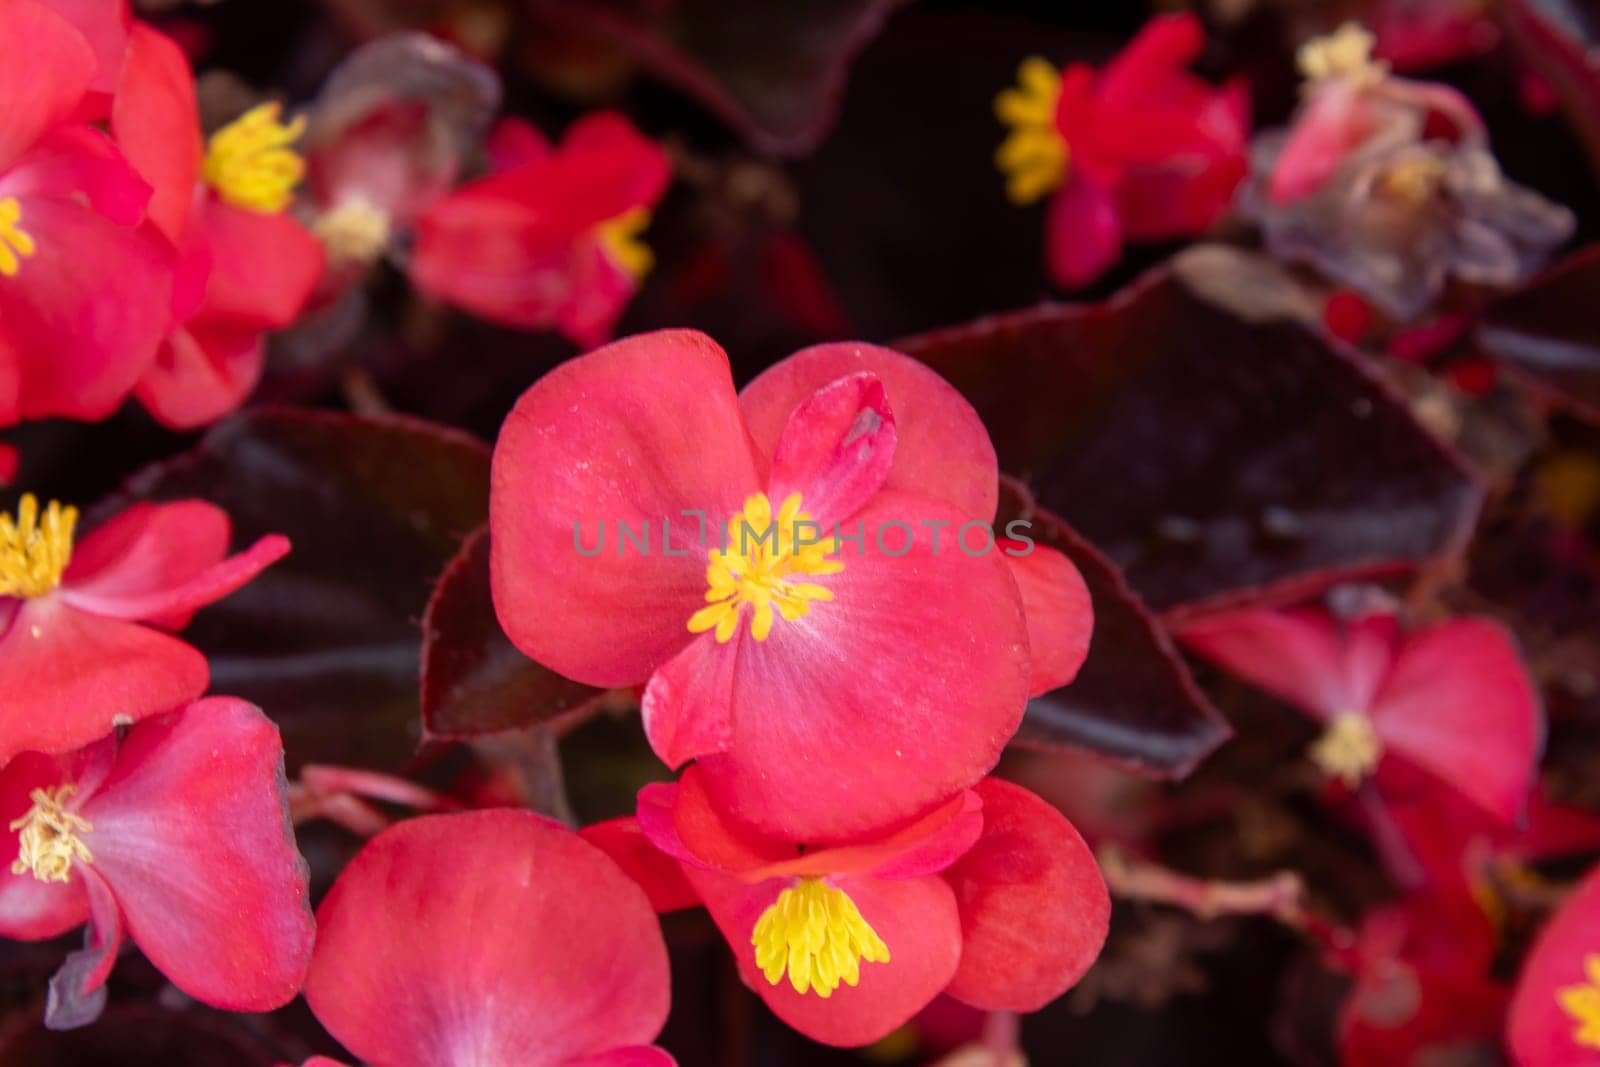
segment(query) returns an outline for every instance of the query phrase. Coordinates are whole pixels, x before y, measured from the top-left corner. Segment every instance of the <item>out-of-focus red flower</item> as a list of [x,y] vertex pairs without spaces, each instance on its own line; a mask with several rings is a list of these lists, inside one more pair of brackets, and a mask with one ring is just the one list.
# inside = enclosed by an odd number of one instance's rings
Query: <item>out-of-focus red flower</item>
[[360,1060],[389,1067],[473,1067],[484,1064],[554,1067],[671,1067],[672,1057],[651,1045],[669,1013],[669,975],[666,949],[646,896],[604,854],[561,825],[528,812],[500,810],[413,818],[371,840],[343,871],[318,910],[317,948],[305,984],[305,998],[321,1023]]
[[1185,623],[1179,638],[1194,651],[1294,705],[1328,727],[1310,754],[1322,770],[1354,787],[1396,756],[1433,775],[1506,824],[1518,819],[1527,802],[1544,733],[1542,706],[1511,636],[1498,624],[1482,618],[1462,618],[1404,634],[1395,616],[1375,614],[1343,621],[1322,610],[1303,609],[1286,611],[1246,610]]
[[137,397],[163,424],[182,429],[206,424],[238,406],[258,382],[263,366],[266,332],[287,327],[298,317],[323,269],[322,246],[286,210],[304,165],[290,146],[304,123],[282,124],[276,104],[259,105],[202,143],[192,71],[186,58],[173,42],[142,23],[133,29],[111,117],[112,131],[129,160],[154,187],[149,218],[177,250],[178,262],[166,342],[137,387]]
[[1374,37],[1373,54],[1399,72],[1441,66],[1474,58],[1493,50],[1502,38],[1489,5],[1481,0],[1379,0],[1368,14]]
[[891,835],[843,846],[806,849],[745,831],[720,813],[698,768],[691,767],[675,785],[651,785],[640,793],[638,826],[655,847],[674,858],[735,952],[744,981],[787,1023],[816,1040],[843,1047],[868,1044],[895,1030],[944,992],[984,1010],[1034,1011],[1075,984],[1098,954],[1106,936],[1110,907],[1108,892],[1088,847],[1063,816],[1023,788],[989,778]]
[[997,153],[997,164],[1007,177],[1006,193],[1013,203],[1024,206],[1053,193],[1047,225],[1047,259],[1052,278],[1065,288],[1088,285],[1118,260],[1124,240],[1163,240],[1203,233],[1227,210],[1236,187],[1248,170],[1249,104],[1245,83],[1237,78],[1218,89],[1187,70],[1204,48],[1204,31],[1196,16],[1186,13],[1155,17],[1100,73],[1080,62],[1059,71],[1042,58],[1032,57],[1021,65],[1018,87],[999,94],[995,112],[1012,131]]
[[202,1002],[233,1011],[265,1011],[285,1004],[298,992],[310,958],[314,933],[306,865],[298,853],[288,818],[282,747],[277,728],[255,707],[237,699],[215,696],[141,723],[63,756],[24,752],[0,770],[0,816],[8,821],[16,859],[0,878],[0,934],[24,940],[48,940],[88,921],[84,950],[72,954],[51,982],[46,1022],[57,1028],[92,1022],[105,1002],[104,984],[126,935],[177,987]]
[[1338,1037],[1341,1061],[1346,1067],[1421,1066],[1452,1053],[1496,1048],[1511,991],[1488,976],[1494,953],[1493,932],[1484,916],[1467,896],[1416,895],[1365,916],[1353,954],[1355,984],[1340,1013]]
[[418,33],[399,33],[375,40],[354,51],[329,77],[312,109],[304,143],[315,231],[327,247],[331,274],[346,282],[391,249],[397,236],[408,233],[417,215],[452,186],[471,155],[476,152],[500,100],[500,83],[491,69],[433,37]]
[[[510,638],[529,656],[571,678],[606,687],[642,685],[645,729],[657,754],[674,767],[696,758],[716,799],[737,817],[776,836],[819,843],[877,831],[936,805],[987,773],[1017,726],[1029,693],[1069,682],[1085,654],[1091,609],[1081,580],[1065,557],[1045,566],[1043,547],[1021,568],[991,540],[998,488],[993,446],[973,408],[936,373],[898,353],[864,344],[818,345],[777,364],[736,395],[725,353],[702,333],[666,331],[622,340],[559,367],[524,394],[503,427],[494,457],[491,496],[492,587],[497,615]],[[1027,620],[1027,602],[1056,617]],[[636,540],[648,523],[650,549]]]
[[1373,35],[1351,23],[1334,34],[1306,43],[1298,58],[1309,83],[1306,99],[1286,130],[1263,133],[1254,144],[1254,177],[1241,199],[1242,210],[1262,228],[1268,248],[1282,259],[1309,263],[1331,280],[1356,290],[1397,319],[1407,321],[1423,314],[1452,278],[1483,285],[1509,286],[1532,274],[1575,229],[1571,211],[1505,179],[1489,148],[1484,123],[1466,97],[1443,85],[1398,79],[1371,57]]
[[670,180],[670,161],[661,146],[640,134],[622,114],[606,112],[585,117],[570,127],[557,148],[524,137],[514,163],[485,178],[467,184],[431,204],[418,218],[410,275],[421,291],[491,320],[524,329],[555,328],[585,348],[605,342],[654,257],[640,237]]
[[23,496],[16,518],[0,513],[0,694],[0,764],[25,750],[59,754],[88,744],[120,724],[133,722],[198,697],[209,683],[207,660],[191,646],[161,631],[182,630],[196,610],[237,589],[290,550],[287,539],[272,534],[239,555],[227,557],[231,525],[224,511],[202,501],[134,505],[90,533],[75,547],[73,541],[77,511],[53,502],[42,510],[32,494]]
[[1539,934],[1522,967],[1511,1007],[1508,1028],[1508,1045],[1516,1067],[1593,1067],[1600,1062],[1600,867],[1591,871]]
[[0,427],[28,417],[103,418],[116,409],[152,360],[161,335],[172,282],[172,255],[152,229],[140,226],[151,191],[99,130],[67,122],[79,108],[98,69],[94,49],[71,24],[35,0],[0,0],[0,98],[7,102],[0,114]]

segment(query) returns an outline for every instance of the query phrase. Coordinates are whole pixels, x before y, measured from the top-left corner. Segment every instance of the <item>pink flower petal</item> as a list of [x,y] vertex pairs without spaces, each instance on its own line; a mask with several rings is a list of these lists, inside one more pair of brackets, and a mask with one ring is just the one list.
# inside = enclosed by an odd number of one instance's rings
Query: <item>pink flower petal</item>
[[502,810],[409,819],[374,838],[345,869],[319,908],[317,950],[305,988],[306,999],[323,1025],[361,1060],[398,1067],[446,1067],[483,1063],[553,1065],[653,1040],[668,1014],[667,954],[646,895],[599,851],[560,825],[527,812]]
[[1600,1050],[1577,1043],[1578,1021],[1560,1006],[1560,991],[1591,986],[1600,967],[1600,868],[1593,868],[1542,929],[1524,961],[1510,1008],[1507,1030],[1509,1050],[1517,1067],[1591,1067],[1600,1061]]
[[727,750],[732,738],[732,699],[738,651],[747,638],[742,627],[727,644],[719,644],[711,633],[699,634],[689,645],[652,674],[641,698],[641,711],[645,732],[653,750],[674,771],[691,759]]
[[1049,273],[1056,284],[1067,289],[1082,288],[1096,280],[1116,263],[1122,253],[1122,232],[1115,201],[1103,187],[1076,170],[1051,200],[1046,226],[1046,256]]
[[819,526],[816,536],[854,515],[883,486],[895,457],[896,425],[882,382],[866,371],[824,385],[793,411],[773,452],[768,495],[776,506],[796,492],[802,493],[802,508]]
[[137,23],[127,39],[127,53],[122,65],[119,87],[111,111],[111,131],[129,162],[154,189],[148,211],[149,217],[174,244],[181,243],[200,173],[202,151],[194,74],[186,56],[171,39],[143,23]]
[[254,706],[233,698],[213,697],[133,727],[124,738],[111,773],[82,809],[94,828],[84,839],[94,854],[93,869],[110,887],[120,905],[130,936],[154,965],[180,989],[204,1003],[234,1011],[265,1011],[285,1004],[298,992],[310,958],[314,930],[310,910],[307,868],[296,847],[288,816],[282,745],[277,728]]
[[250,329],[210,328],[195,320],[187,326],[175,328],[136,387],[135,396],[156,419],[169,428],[181,430],[200,428],[237,408],[256,388],[264,366],[265,340],[259,331]]
[[847,375],[868,372],[881,381],[895,420],[895,455],[883,488],[943,499],[976,520],[993,518],[998,494],[997,465],[989,434],[969,402],[956,389],[922,363],[887,348],[854,342],[821,345],[799,351],[760,374],[740,394],[739,403],[755,440],[765,455],[772,455],[793,413],[819,389]]
[[96,59],[90,44],[68,21],[36,0],[0,0],[0,23],[6,30],[0,37],[0,99],[7,103],[0,117],[0,171],[9,166],[47,130],[69,118],[96,74]]
[[[637,685],[691,642],[687,621],[704,604],[706,555],[720,528],[763,483],[762,472],[738,412],[726,355],[709,337],[688,331],[666,331],[627,338],[556,368],[526,392],[507,419],[495,450],[491,494],[491,575],[496,613],[507,634],[524,653],[563,674],[591,685]],[[650,551],[622,543],[620,523],[637,535],[649,523]],[[671,549],[663,541],[663,522],[670,523]]]
[[1006,542],[1002,550],[1018,586],[1025,612],[1032,663],[1029,694],[1034,697],[1071,683],[1088,655],[1094,623],[1093,608],[1085,581],[1069,558],[1053,548],[1035,545],[1023,555],[1009,554],[1024,550],[1018,542]]
[[[73,876],[66,882],[43,882],[31,873],[13,874],[8,864],[18,856],[20,830],[8,830],[0,849],[0,936],[27,941],[51,939],[89,920],[89,900],[83,878]],[[15,757],[0,770],[0,824],[8,824],[28,812],[33,804],[30,794],[34,788],[52,788],[72,779],[57,758],[27,751]]]

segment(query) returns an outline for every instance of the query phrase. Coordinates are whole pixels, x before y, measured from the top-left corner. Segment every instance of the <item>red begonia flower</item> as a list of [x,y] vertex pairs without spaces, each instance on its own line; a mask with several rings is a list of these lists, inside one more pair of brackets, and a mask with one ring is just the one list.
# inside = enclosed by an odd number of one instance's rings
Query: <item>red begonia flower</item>
[[785,1022],[818,1041],[845,1047],[871,1043],[903,1024],[943,991],[986,1010],[1032,1011],[1051,1001],[1075,983],[1098,955],[1109,923],[1109,896],[1089,849],[1064,817],[1022,787],[988,778],[891,835],[850,845],[805,849],[745,831],[718,811],[699,769],[691,766],[675,785],[649,785],[640,795],[637,824],[654,846],[675,859],[735,952],[743,978]]
[[1511,1006],[1507,1031],[1509,1050],[1517,1067],[1593,1067],[1600,1064],[1600,867],[1591,871],[1540,932],[1522,966]]
[[256,385],[264,363],[264,333],[289,326],[301,311],[323,270],[322,245],[285,210],[303,165],[288,146],[300,124],[282,125],[273,104],[254,109],[202,144],[192,70],[177,44],[142,24],[132,31],[111,125],[127,158],[154,187],[149,217],[177,250],[178,261],[169,331],[157,357],[137,386],[137,396],[158,420],[179,430],[203,425],[236,408]]
[[96,1018],[105,1000],[104,984],[125,933],[180,990],[207,1004],[235,1011],[265,1011],[285,1004],[299,991],[311,954],[313,935],[307,872],[289,825],[282,745],[277,728],[256,707],[234,698],[212,697],[134,725],[120,739],[113,734],[64,756],[25,751],[0,770],[0,818],[8,820],[16,859],[0,879],[0,934],[24,940],[48,940],[88,921],[85,948],[70,957],[52,981],[46,1021],[54,1027],[80,1025]]
[[68,124],[96,73],[96,56],[80,31],[36,0],[0,0],[0,98],[7,102],[0,114],[0,424],[42,417],[105,418],[120,404],[153,357],[164,326],[164,310],[171,288],[172,255],[156,233],[140,225],[151,192],[105,136],[89,126]]
[[134,25],[128,0],[42,0],[45,4],[67,20],[85,37],[95,56],[95,68],[86,93],[78,108],[75,117],[83,121],[100,121],[107,117],[117,86],[129,35]]
[[642,135],[621,114],[606,112],[585,117],[568,129],[558,149],[465,185],[436,201],[419,216],[410,277],[423,292],[494,321],[525,329],[555,328],[580,345],[593,346],[608,340],[619,316],[653,261],[640,236],[670,180],[670,163],[662,147]]
[[57,754],[84,746],[119,725],[167,710],[199,696],[209,683],[207,660],[194,648],[160,630],[182,630],[196,610],[231,593],[290,550],[285,537],[267,536],[241,554],[229,558],[230,523],[224,511],[202,501],[133,505],[73,544],[76,510],[53,503],[43,510],[29,494],[23,498],[17,517],[0,513],[0,693],[8,694],[0,709],[0,764],[25,750]]
[[1100,73],[1082,63],[1059,70],[1037,56],[1022,63],[1018,87],[1001,93],[996,102],[997,116],[1013,130],[996,155],[1012,202],[1023,206],[1054,192],[1047,225],[1047,260],[1054,281],[1069,289],[1091,283],[1120,257],[1123,240],[1163,240],[1205,232],[1228,208],[1235,189],[1248,170],[1249,103],[1245,83],[1237,78],[1218,89],[1187,70],[1204,48],[1204,31],[1197,17],[1186,13],[1154,17]]
[[[819,842],[880,831],[966,788],[991,768],[1018,724],[1030,687],[1030,652],[1022,599],[1003,552],[985,540],[997,490],[992,445],[971,407],[934,373],[902,355],[864,345],[824,345],[783,362],[736,397],[725,353],[701,333],[668,331],[622,340],[559,367],[523,394],[496,445],[491,494],[492,584],[497,615],[510,638],[528,655],[569,677],[600,686],[646,685],[641,707],[655,752],[674,767],[697,757],[718,800],[737,817],[776,836]],[[648,522],[652,549],[636,542]]]
[[667,1019],[670,975],[664,942],[646,896],[605,855],[563,826],[526,811],[494,810],[412,818],[373,838],[342,872],[318,910],[317,945],[303,992],[310,1007],[328,1031],[361,1060],[384,1067],[473,1067],[485,1063],[531,1067],[652,1067],[672,1064],[671,1056],[649,1045]]
[[1388,754],[1398,756],[1436,776],[1502,822],[1515,822],[1527,802],[1544,733],[1542,706],[1512,637],[1496,623],[1482,618],[1463,618],[1403,634],[1395,616],[1371,615],[1343,622],[1324,611],[1303,609],[1290,611],[1246,610],[1185,623],[1179,638],[1194,651],[1281,698],[1328,726],[1311,755],[1324,770],[1354,786],[1378,769]]
[[1354,986],[1340,1011],[1338,1037],[1341,1061],[1347,1067],[1428,1063],[1430,1057],[1481,1047],[1492,1049],[1496,1046],[1510,990],[1487,977],[1494,953],[1494,936],[1484,916],[1469,897],[1420,895],[1372,912],[1363,920],[1354,952]]

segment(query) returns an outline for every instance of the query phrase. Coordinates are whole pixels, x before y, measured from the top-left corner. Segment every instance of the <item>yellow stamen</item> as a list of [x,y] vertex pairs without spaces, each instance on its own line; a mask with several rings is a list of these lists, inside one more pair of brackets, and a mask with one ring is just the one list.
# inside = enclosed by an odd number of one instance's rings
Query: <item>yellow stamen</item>
[[66,810],[66,802],[77,790],[71,783],[52,788],[36,788],[31,791],[32,806],[23,816],[9,823],[9,830],[19,831],[19,854],[9,870],[15,875],[30,873],[41,882],[68,882],[74,860],[86,863],[93,862],[92,852],[78,835],[92,831],[92,824],[76,813]]
[[55,589],[72,556],[74,529],[78,513],[75,507],[63,507],[53,500],[41,515],[37,498],[30,493],[21,497],[15,521],[9,513],[0,513],[0,597],[34,598],[48,593]]
[[654,267],[654,257],[650,247],[639,237],[651,222],[651,213],[642,206],[636,206],[596,226],[594,230],[595,238],[607,256],[620,268],[638,282]]
[[1368,84],[1381,80],[1388,72],[1388,63],[1373,60],[1371,53],[1376,40],[1375,35],[1356,22],[1347,22],[1332,34],[1316,37],[1304,43],[1297,52],[1297,65],[1303,76],[1313,82],[1334,78],[1347,78],[1358,84]]
[[1442,160],[1432,156],[1417,156],[1400,162],[1386,169],[1377,180],[1378,190],[1387,197],[1412,205],[1419,205],[1431,199],[1439,189],[1446,173],[1446,165]]
[[370,264],[375,262],[387,248],[391,234],[391,221],[388,213],[361,196],[350,196],[317,218],[312,228],[327,250],[329,259],[336,263]]
[[1328,775],[1339,779],[1353,789],[1375,770],[1383,753],[1383,745],[1369,719],[1358,712],[1345,712],[1336,716],[1323,734],[1311,747],[1309,754],[1314,763]]
[[1006,190],[1008,199],[1018,207],[1030,204],[1058,188],[1065,176],[1070,154],[1068,145],[1058,132],[1056,118],[1062,83],[1060,72],[1046,60],[1034,55],[1024,60],[1019,68],[1018,87],[1003,90],[995,99],[996,116],[1012,130],[996,153],[996,164],[1007,179]]
[[791,622],[809,613],[812,601],[832,601],[833,591],[817,584],[791,581],[794,576],[825,576],[843,571],[843,561],[826,558],[836,550],[836,542],[802,509],[800,493],[789,494],[774,517],[767,495],[758,493],[748,498],[742,511],[729,519],[725,547],[711,550],[706,574],[708,606],[695,612],[686,624],[692,634],[715,630],[716,640],[724,644],[734,636],[744,604],[752,607],[751,634],[758,642],[768,638],[776,614]]
[[254,107],[210,137],[203,168],[204,180],[217,191],[223,200],[237,207],[263,213],[282,212],[291,202],[293,190],[304,174],[305,161],[289,146],[305,129],[304,115],[285,125],[281,120],[281,106],[273,101]]
[[20,269],[22,260],[35,254],[37,247],[33,237],[19,226],[21,215],[21,205],[15,197],[0,198],[0,276],[11,277],[16,275]]
[[784,889],[760,917],[753,930],[751,942],[755,948],[757,965],[771,985],[776,985],[787,971],[792,987],[801,995],[813,989],[821,999],[828,999],[841,982],[854,988],[859,982],[861,961],[888,963],[890,951],[846,893],[815,878],[804,878],[798,884]]
[[1571,1040],[1579,1046],[1600,1050],[1600,954],[1585,955],[1584,964],[1586,982],[1582,984],[1559,989],[1556,994],[1557,1003],[1577,1024]]

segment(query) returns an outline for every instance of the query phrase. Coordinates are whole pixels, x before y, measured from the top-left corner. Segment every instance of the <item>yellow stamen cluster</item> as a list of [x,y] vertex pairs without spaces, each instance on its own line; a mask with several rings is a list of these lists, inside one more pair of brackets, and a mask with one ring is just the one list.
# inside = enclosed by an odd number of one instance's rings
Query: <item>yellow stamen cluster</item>
[[835,542],[801,507],[801,495],[789,494],[774,517],[768,496],[758,492],[747,499],[743,510],[729,520],[724,547],[711,549],[706,573],[708,588],[705,596],[708,606],[695,612],[686,624],[692,634],[715,630],[716,641],[724,644],[734,636],[744,605],[752,606],[751,635],[759,642],[768,638],[776,614],[791,622],[809,613],[812,601],[831,601],[834,593],[820,585],[792,580],[797,576],[826,576],[844,570],[844,562],[827,558],[835,549]]
[[1070,154],[1069,147],[1058,131],[1056,117],[1062,82],[1060,71],[1041,57],[1033,56],[1024,60],[1019,69],[1018,86],[1000,92],[995,101],[996,116],[1012,130],[996,153],[996,164],[1006,177],[1006,195],[1013,204],[1025,207],[1058,188],[1065,176]]
[[92,831],[92,823],[64,807],[76,789],[71,783],[52,788],[34,788],[29,795],[33,805],[23,816],[9,823],[9,830],[19,831],[19,854],[10,869],[13,875],[30,873],[41,882],[68,882],[74,860],[86,863],[93,862],[92,853],[78,835]]
[[304,175],[305,161],[289,146],[305,129],[305,119],[300,115],[287,125],[281,121],[281,106],[274,101],[254,107],[210,137],[203,167],[203,179],[230,205],[262,213],[279,213],[290,205],[294,188]]
[[1320,738],[1311,746],[1309,754],[1313,762],[1329,776],[1338,778],[1351,788],[1355,788],[1376,769],[1383,753],[1383,745],[1369,719],[1358,712],[1345,712],[1336,716]]
[[330,260],[336,263],[371,264],[379,258],[387,247],[391,236],[391,221],[387,212],[360,196],[351,196],[318,217],[313,225],[313,231],[325,246]]
[[1377,181],[1378,189],[1383,195],[1410,205],[1420,205],[1432,199],[1439,189],[1446,173],[1446,165],[1440,158],[1424,155],[1403,160],[1384,171]]
[[1587,954],[1584,960],[1586,982],[1582,984],[1559,989],[1556,994],[1558,1005],[1577,1023],[1572,1038],[1577,1045],[1592,1049],[1600,1049],[1600,954]]
[[637,281],[644,277],[654,266],[654,254],[640,236],[650,223],[652,214],[644,207],[637,206],[596,226],[594,230],[595,238],[606,255],[621,269]]
[[19,201],[12,196],[0,200],[0,276],[11,277],[17,274],[21,266],[21,260],[32,256],[38,248],[31,235],[20,227],[21,209]]
[[756,963],[770,984],[776,985],[787,971],[791,985],[800,995],[812,990],[826,1000],[841,983],[854,987],[859,983],[861,961],[887,963],[890,959],[889,950],[846,893],[815,878],[806,878],[783,890],[757,921],[750,941],[756,949]]
[[15,520],[9,513],[0,513],[0,597],[34,598],[48,593],[56,588],[72,556],[73,536],[78,513],[76,508],[62,506],[53,500],[41,515],[37,498],[31,492],[21,498]]
[[1303,76],[1313,82],[1334,78],[1346,78],[1361,84],[1376,82],[1388,74],[1388,64],[1372,59],[1372,51],[1376,40],[1375,35],[1357,23],[1348,22],[1331,34],[1314,38],[1301,45],[1297,52],[1297,65]]

